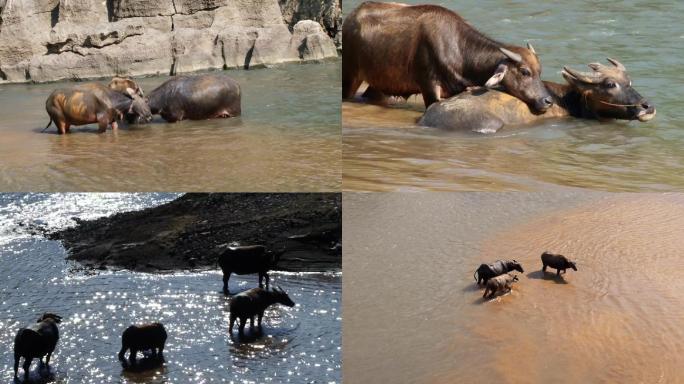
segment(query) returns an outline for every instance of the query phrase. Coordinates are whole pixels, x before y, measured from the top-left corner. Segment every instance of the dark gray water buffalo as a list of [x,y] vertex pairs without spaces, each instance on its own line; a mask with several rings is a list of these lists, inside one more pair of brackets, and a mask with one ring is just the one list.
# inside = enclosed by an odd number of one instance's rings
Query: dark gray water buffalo
[[368,94],[408,97],[421,92],[426,108],[443,97],[449,97],[460,93],[470,86],[493,86],[499,84],[509,93],[526,103],[536,112],[543,112],[552,105],[552,99],[540,80],[541,65],[536,53],[529,44],[527,48],[499,43],[482,34],[456,13],[436,5],[410,5],[395,3],[364,2],[347,16],[343,25],[343,99],[353,98],[363,81],[369,84]]
[[57,325],[63,318],[53,313],[45,313],[38,319],[37,323],[27,328],[22,328],[17,332],[14,343],[14,376],[16,380],[20,358],[23,357],[24,361],[23,367],[24,371],[24,382],[28,381],[30,367],[32,359],[37,358],[42,362],[42,358],[46,356],[45,364],[49,367],[49,361],[59,339],[59,333]]
[[168,80],[151,92],[148,98],[148,103],[152,113],[161,115],[166,121],[174,122],[186,119],[195,120],[235,117],[241,115],[241,90],[237,81],[223,74],[207,74],[198,76],[178,76]]
[[167,338],[167,333],[164,327],[161,323],[152,323],[141,325],[131,325],[122,333],[122,346],[118,356],[119,360],[124,361],[126,350],[130,351],[129,357],[129,361],[132,365],[136,363],[136,356],[138,351],[142,352],[144,351],[151,350],[154,357],[158,357],[162,356]]
[[229,333],[232,334],[233,327],[236,319],[239,319],[239,335],[243,335],[247,319],[250,319],[250,328],[254,330],[255,324],[254,317],[257,317],[259,331],[262,331],[262,320],[265,309],[274,304],[278,303],[292,308],[295,304],[283,290],[279,288],[271,290],[265,290],[261,288],[253,288],[232,297],[229,307],[230,313],[230,318]]
[[141,123],[150,121],[152,117],[150,110],[143,98],[130,88],[125,94],[99,83],[87,83],[53,91],[46,101],[46,111],[51,118],[45,130],[54,122],[60,134],[69,133],[71,125],[83,125],[97,123],[101,134],[105,132],[110,123],[113,130],[117,128],[117,121],[126,118],[129,123]]
[[614,119],[648,121],[657,115],[655,107],[635,90],[624,66],[616,60],[608,59],[612,66],[607,66],[596,63],[589,64],[592,73],[579,72],[565,67],[562,74],[568,84],[562,84],[544,81],[545,85],[554,99],[554,105],[543,115],[536,114],[529,110],[528,106],[519,100],[503,92],[481,88],[462,93],[452,98],[433,104],[424,114],[419,121],[421,125],[452,130],[469,130],[482,133],[492,133],[507,125],[529,124],[547,118],[570,116],[580,118],[605,120]]
[[268,271],[275,267],[282,253],[269,251],[264,245],[251,245],[249,246],[230,246],[218,256],[218,263],[223,273],[223,291],[226,295],[230,292],[228,287],[230,275],[233,273],[240,275],[251,274],[259,274],[259,288],[263,287],[262,281],[264,277],[266,281],[266,287],[268,290],[270,279]]
[[565,274],[566,269],[570,268],[577,271],[576,263],[568,259],[564,256],[559,254],[552,254],[548,252],[544,252],[541,256],[543,266],[542,270],[545,274],[547,266],[557,270],[557,276],[560,276],[561,272]]
[[520,263],[515,260],[498,260],[491,264],[481,264],[479,268],[474,272],[474,277],[478,285],[484,282],[485,284],[490,279],[497,276],[507,273],[511,271],[516,270],[522,273],[524,271]]
[[511,291],[512,287],[512,283],[518,281],[518,277],[506,273],[499,276],[493,277],[487,281],[485,290],[482,298],[493,298],[498,292],[502,292],[506,293]]

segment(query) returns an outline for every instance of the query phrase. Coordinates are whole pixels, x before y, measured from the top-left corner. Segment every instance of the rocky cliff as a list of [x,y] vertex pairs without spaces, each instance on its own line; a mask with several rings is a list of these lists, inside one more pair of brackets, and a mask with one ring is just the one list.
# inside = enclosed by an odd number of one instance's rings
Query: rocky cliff
[[336,42],[340,44],[341,0],[0,0],[0,82],[39,82],[124,75],[133,76],[180,73],[208,69],[246,68],[287,62],[317,60],[338,56]]
[[341,194],[312,193],[236,194],[220,194],[187,194],[169,203],[140,211],[123,213],[90,221],[82,221],[75,227],[49,234],[49,238],[62,241],[69,254],[68,258],[92,268],[121,268],[148,272],[192,269],[216,268],[217,256],[229,243],[250,244],[263,244],[274,250],[286,252],[281,256],[277,269],[291,271],[328,271],[341,269],[342,258],[341,239]]

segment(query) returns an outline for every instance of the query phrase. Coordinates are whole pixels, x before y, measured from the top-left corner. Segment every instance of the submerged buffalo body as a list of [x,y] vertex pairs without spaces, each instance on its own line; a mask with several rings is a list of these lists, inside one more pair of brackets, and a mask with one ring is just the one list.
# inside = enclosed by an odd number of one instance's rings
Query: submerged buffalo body
[[259,274],[259,287],[263,287],[262,282],[265,277],[266,283],[266,287],[268,290],[270,279],[268,271],[277,264],[280,254],[271,252],[264,245],[252,245],[248,246],[241,246],[229,247],[218,256],[218,263],[223,273],[223,291],[226,295],[230,292],[228,287],[230,276],[233,273],[240,275],[251,274]]
[[122,335],[122,346],[118,356],[119,360],[124,361],[126,351],[130,351],[129,360],[131,364],[135,364],[137,352],[152,351],[153,356],[157,357],[162,355],[167,337],[167,333],[164,327],[161,323],[153,323],[141,325],[132,325],[125,330]]
[[492,278],[487,281],[485,290],[482,298],[493,298],[498,292],[502,292],[506,293],[511,291],[513,282],[518,282],[518,277],[507,273],[502,275],[498,276]]
[[543,264],[542,271],[545,272],[547,267],[550,267],[557,270],[556,275],[560,276],[561,272],[565,274],[566,269],[570,268],[577,271],[576,263],[568,259],[564,256],[559,254],[552,254],[548,252],[544,252],[541,256],[542,264]]
[[497,276],[516,270],[522,273],[524,271],[520,263],[515,260],[498,260],[491,264],[481,264],[479,268],[474,272],[474,277],[478,284],[485,283],[490,279]]
[[241,92],[239,84],[230,77],[220,74],[209,74],[198,76],[178,76],[166,81],[150,93],[148,99],[149,106],[153,114],[160,114],[166,121],[175,122],[187,119],[194,120],[234,117],[241,115]]
[[352,98],[364,80],[369,84],[368,94],[408,97],[413,94],[422,93],[426,108],[443,96],[457,95],[468,87],[480,85],[492,86],[500,84],[512,95],[529,104],[532,109],[542,112],[550,107],[552,100],[540,80],[541,64],[532,46],[526,48],[502,44],[489,38],[475,29],[457,14],[443,7],[432,5],[409,6],[405,4],[365,2],[350,13],[343,24],[343,99]]
[[432,105],[420,119],[419,124],[426,126],[455,130],[469,130],[482,133],[492,133],[507,125],[527,124],[546,118],[568,116],[601,120],[614,119],[648,121],[656,115],[656,108],[631,87],[631,80],[627,74],[624,66],[614,59],[609,59],[613,66],[606,66],[596,63],[588,64],[593,71],[589,73],[578,72],[566,67],[562,73],[568,84],[544,82],[554,100],[554,105],[543,115],[535,114],[521,101],[503,92],[481,88],[469,91]]
[[232,333],[235,321],[239,318],[239,334],[243,335],[247,319],[250,319],[250,326],[253,330],[255,326],[255,317],[257,317],[259,331],[262,331],[262,320],[265,309],[274,304],[278,303],[292,308],[295,304],[283,290],[279,288],[272,290],[265,290],[261,288],[254,288],[236,295],[231,299],[229,307],[230,313],[230,318],[229,333]]
[[56,90],[51,93],[46,102],[46,110],[51,119],[46,128],[54,122],[60,134],[68,133],[72,125],[83,125],[97,123],[101,134],[111,124],[112,130],[117,128],[117,120],[127,119],[130,123],[145,122],[151,120],[150,110],[145,101],[134,91],[123,93],[99,83],[87,83],[80,85]]
[[14,346],[14,376],[16,379],[20,360],[23,356],[24,360],[23,368],[24,370],[24,382],[28,381],[30,367],[32,359],[37,358],[41,360],[46,355],[45,365],[49,365],[49,361],[59,339],[59,333],[57,324],[61,322],[62,317],[50,313],[46,313],[39,318],[37,323],[27,328],[20,329],[15,337]]

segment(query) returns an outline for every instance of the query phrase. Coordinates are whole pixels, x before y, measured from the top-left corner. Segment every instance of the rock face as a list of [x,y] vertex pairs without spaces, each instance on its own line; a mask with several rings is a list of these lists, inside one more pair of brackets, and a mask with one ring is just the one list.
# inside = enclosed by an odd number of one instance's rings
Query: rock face
[[340,40],[341,13],[340,0],[66,0],[0,0],[0,82],[40,82],[121,75],[134,76],[188,72],[209,69],[245,68],[297,61],[318,60],[337,56],[335,42]]
[[167,204],[137,212],[128,212],[91,221],[82,221],[75,227],[47,235],[52,239],[60,240],[68,251],[70,259],[78,261],[87,267],[100,268],[124,268],[132,270],[153,272],[203,268],[216,268],[218,254],[230,243],[235,242],[243,245],[262,244],[274,250],[285,250],[276,269],[291,271],[328,271],[341,269],[342,258],[341,239],[342,231],[340,194],[264,194],[187,194]]

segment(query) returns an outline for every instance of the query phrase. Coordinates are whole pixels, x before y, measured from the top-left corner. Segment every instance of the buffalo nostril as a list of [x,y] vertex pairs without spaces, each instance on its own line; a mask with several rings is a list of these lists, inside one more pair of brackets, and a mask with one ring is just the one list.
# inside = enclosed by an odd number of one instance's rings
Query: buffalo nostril
[[643,102],[641,105],[641,107],[647,110],[651,108],[652,106],[647,102]]
[[551,97],[546,97],[543,99],[543,103],[547,106],[551,106],[553,103],[553,101]]

